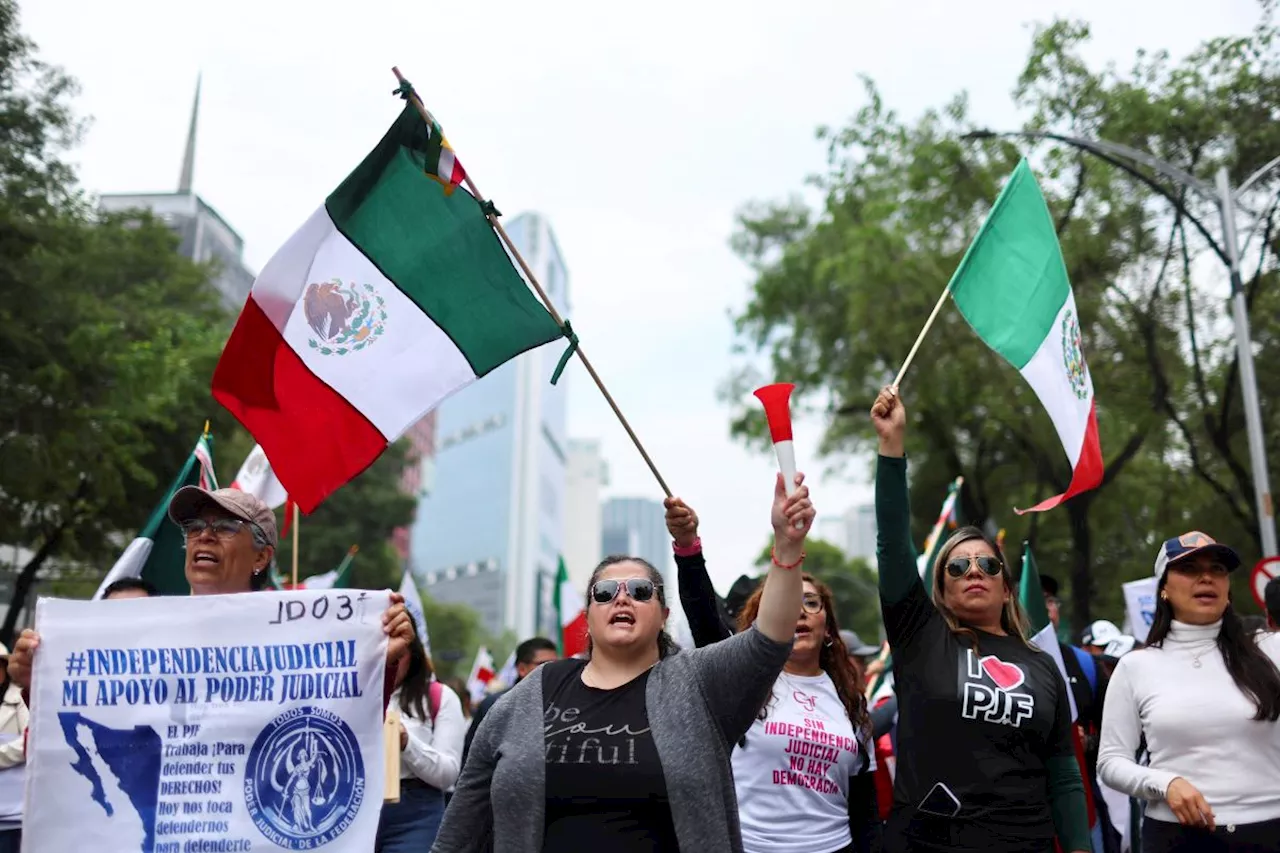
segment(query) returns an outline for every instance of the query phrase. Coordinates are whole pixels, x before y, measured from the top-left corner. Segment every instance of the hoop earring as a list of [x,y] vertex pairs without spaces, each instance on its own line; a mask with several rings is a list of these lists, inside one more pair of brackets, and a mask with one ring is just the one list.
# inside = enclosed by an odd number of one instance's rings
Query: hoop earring
[[829,648],[834,645],[834,639],[828,638],[824,644],[825,647]]

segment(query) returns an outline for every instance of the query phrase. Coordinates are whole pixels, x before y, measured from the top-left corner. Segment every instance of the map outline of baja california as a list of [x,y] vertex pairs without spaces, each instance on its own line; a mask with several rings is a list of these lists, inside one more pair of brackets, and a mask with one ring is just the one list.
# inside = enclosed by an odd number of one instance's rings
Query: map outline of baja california
[[79,731],[82,727],[92,734],[94,750],[115,777],[115,782],[139,817],[144,834],[140,853],[151,853],[155,845],[155,832],[162,760],[162,745],[160,736],[149,726],[138,725],[129,730],[112,729],[75,712],[59,712],[58,717],[65,740],[78,757],[70,766],[91,784],[91,798],[102,807],[108,817],[114,816],[115,810],[107,795],[106,787],[85,744],[80,741]]

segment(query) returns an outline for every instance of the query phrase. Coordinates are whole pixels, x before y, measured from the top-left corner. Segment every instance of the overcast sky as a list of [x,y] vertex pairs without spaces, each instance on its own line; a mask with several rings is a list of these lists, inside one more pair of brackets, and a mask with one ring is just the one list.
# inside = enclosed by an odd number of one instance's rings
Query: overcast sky
[[[226,0],[215,5],[151,0],[24,0],[23,25],[48,60],[62,65],[83,84],[77,108],[94,122],[76,158],[85,187],[96,193],[176,189],[195,78],[204,71],[195,189],[244,236],[247,264],[256,272],[381,136],[400,108],[389,69],[397,63],[422,94],[478,185],[508,215],[535,209],[551,221],[570,272],[571,317],[587,351],[672,487],[700,511],[712,575],[723,592],[766,542],[774,460],[729,441],[727,410],[714,391],[732,368],[730,313],[747,300],[751,274],[727,248],[735,210],[748,200],[786,196],[823,165],[824,151],[812,133],[818,124],[841,124],[862,105],[861,73],[875,78],[889,106],[910,117],[966,88],[977,121],[1006,128],[1020,121],[1008,97],[1028,52],[1031,24],[1060,15],[1093,23],[1092,60],[1129,66],[1138,47],[1170,50],[1177,58],[1211,35],[1246,32],[1257,19],[1252,0],[1153,0],[846,2],[586,2],[341,3]],[[600,438],[611,470],[610,495],[662,497],[660,490],[577,362],[569,374],[571,435]],[[816,477],[813,495],[820,514],[834,514],[867,499],[869,460],[853,459],[842,473]],[[800,468],[820,475],[826,465],[813,457],[823,424],[805,421],[795,431]]]

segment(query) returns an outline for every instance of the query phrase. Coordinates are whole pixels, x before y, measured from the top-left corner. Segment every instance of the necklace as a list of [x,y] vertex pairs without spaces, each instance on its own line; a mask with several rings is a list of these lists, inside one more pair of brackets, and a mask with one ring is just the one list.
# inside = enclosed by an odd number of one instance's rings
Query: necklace
[[1193,662],[1192,661],[1193,668],[1201,668],[1202,666],[1200,658],[1207,652],[1216,647],[1216,640],[1213,645],[1205,647],[1198,652],[1192,652]]

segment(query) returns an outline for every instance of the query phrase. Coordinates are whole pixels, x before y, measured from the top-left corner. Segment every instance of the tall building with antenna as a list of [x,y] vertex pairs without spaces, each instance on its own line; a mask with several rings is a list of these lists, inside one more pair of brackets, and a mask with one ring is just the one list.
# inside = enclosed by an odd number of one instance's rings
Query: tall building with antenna
[[179,253],[199,263],[212,263],[214,268],[214,284],[230,308],[238,309],[246,299],[255,277],[243,263],[243,239],[218,212],[194,191],[193,183],[201,84],[198,77],[177,192],[167,192],[102,194],[99,205],[107,212],[147,209],[179,236]]

